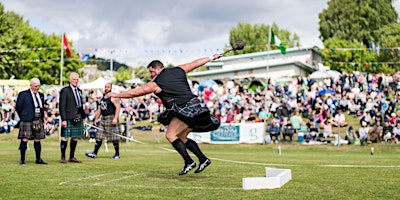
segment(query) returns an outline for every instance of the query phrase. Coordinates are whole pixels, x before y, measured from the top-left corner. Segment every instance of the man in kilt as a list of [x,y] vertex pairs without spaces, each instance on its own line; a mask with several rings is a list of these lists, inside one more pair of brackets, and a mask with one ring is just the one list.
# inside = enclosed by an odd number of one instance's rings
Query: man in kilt
[[[71,72],[69,80],[69,86],[64,87],[60,92],[60,97],[59,110],[61,118],[61,135],[62,139],[60,143],[61,153],[61,163],[73,162],[74,163],[81,163],[81,161],[75,158],[75,150],[77,145],[78,139],[84,136],[84,128],[83,124],[86,117],[83,107],[84,104],[82,96],[82,91],[77,87],[79,80],[79,76],[76,72]],[[68,162],[66,159],[66,151],[68,142],[68,138],[71,138],[70,149],[70,156]]]
[[212,162],[202,152],[196,142],[186,137],[191,131],[198,132],[206,132],[215,130],[220,126],[220,122],[212,115],[208,109],[200,104],[200,100],[192,92],[187,80],[186,73],[190,72],[198,67],[203,65],[212,60],[218,59],[221,55],[215,53],[215,55],[198,59],[186,64],[171,68],[164,68],[163,63],[158,60],[152,61],[147,67],[152,78],[153,79],[142,87],[137,88],[121,93],[108,93],[105,97],[124,98],[128,98],[140,96],[151,93],[156,94],[162,101],[166,109],[158,118],[158,121],[167,127],[166,136],[167,139],[182,157],[184,160],[184,168],[178,175],[183,175],[187,173],[192,169],[196,167],[196,163],[188,154],[187,149],[194,153],[198,157],[200,164],[195,173],[203,171]]
[[20,127],[18,137],[21,140],[19,148],[20,152],[20,164],[26,164],[25,159],[25,155],[27,147],[28,140],[34,140],[34,146],[36,157],[36,164],[48,164],[41,159],[41,145],[40,140],[45,138],[44,127],[44,93],[39,92],[40,86],[40,80],[36,78],[32,78],[30,81],[30,89],[23,91],[18,94],[16,105],[16,110],[20,118]]
[[[85,153],[85,155],[91,158],[97,158],[98,151],[102,144],[102,140],[108,141],[112,141],[115,151],[115,155],[110,158],[113,159],[120,159],[119,148],[120,132],[118,119],[121,107],[120,99],[116,98],[105,98],[103,97],[100,102],[98,106],[97,112],[94,120],[94,124],[99,127],[96,136],[96,143],[94,149],[94,151],[89,153]],[[112,88],[112,83],[106,83],[105,85],[104,94],[111,92]],[[100,115],[102,117],[100,123],[99,121]]]

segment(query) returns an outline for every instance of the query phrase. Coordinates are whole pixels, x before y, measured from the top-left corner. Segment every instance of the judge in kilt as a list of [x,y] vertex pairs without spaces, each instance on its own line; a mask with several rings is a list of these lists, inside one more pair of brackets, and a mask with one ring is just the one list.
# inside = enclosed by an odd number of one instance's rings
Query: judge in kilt
[[207,108],[202,106],[198,97],[193,94],[187,80],[186,74],[200,66],[202,66],[208,62],[219,58],[220,54],[215,55],[198,59],[186,64],[171,68],[164,68],[163,63],[157,60],[151,61],[147,67],[152,78],[153,79],[142,87],[137,88],[121,93],[108,93],[105,97],[128,98],[142,96],[146,94],[153,93],[159,97],[166,109],[158,118],[158,121],[167,127],[166,136],[167,139],[182,157],[184,160],[184,168],[178,175],[183,175],[187,173],[197,166],[188,153],[187,149],[194,153],[199,158],[199,167],[195,170],[195,174],[203,171],[212,161],[204,155],[195,141],[186,137],[191,131],[198,132],[206,132],[215,130],[220,126],[220,122],[211,114]]
[[[77,87],[79,80],[79,75],[73,71],[70,75],[69,86],[64,87],[60,92],[60,97],[59,110],[61,118],[61,136],[62,138],[60,143],[61,153],[61,163],[73,162],[76,163],[81,163],[81,161],[75,158],[75,150],[77,145],[78,139],[84,136],[84,127],[83,125],[86,115],[83,109],[83,104],[82,91]],[[66,158],[66,151],[68,142],[68,138],[71,138],[70,145],[70,156],[67,162]]]
[[16,105],[16,110],[20,118],[20,125],[18,137],[21,140],[19,148],[20,152],[20,164],[26,164],[25,159],[25,152],[26,154],[28,140],[34,140],[34,146],[36,157],[36,164],[48,164],[41,159],[41,144],[40,140],[45,139],[44,126],[44,93],[39,92],[40,86],[40,80],[36,78],[32,78],[30,81],[30,89],[23,91],[18,94]]
[[[98,154],[98,150],[99,150],[102,144],[103,138],[105,142],[112,141],[115,150],[115,154],[110,159],[119,159],[120,157],[119,151],[120,129],[118,117],[120,112],[121,106],[120,100],[116,98],[105,98],[103,97],[100,102],[98,106],[97,112],[94,120],[94,124],[99,127],[96,136],[96,143],[94,149],[94,151],[89,153],[85,153],[85,155],[91,158],[96,158]],[[112,88],[112,84],[110,83],[105,84],[104,94],[111,92]],[[101,121],[99,121],[100,115],[101,117]]]

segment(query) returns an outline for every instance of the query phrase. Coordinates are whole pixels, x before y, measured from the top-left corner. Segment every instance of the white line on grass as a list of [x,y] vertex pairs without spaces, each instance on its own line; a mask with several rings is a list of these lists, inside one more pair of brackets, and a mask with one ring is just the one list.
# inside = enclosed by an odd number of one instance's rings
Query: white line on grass
[[248,162],[238,161],[230,160],[215,158],[209,157],[213,160],[216,160],[226,162],[236,163],[243,164],[257,165],[268,166],[298,166],[300,165],[288,164],[272,164],[262,163],[252,162]]
[[[109,175],[120,173],[120,172],[115,172],[113,173],[100,174],[96,175],[90,176],[83,178],[77,178],[79,179],[69,181],[61,182],[58,184],[61,185],[68,184],[72,182],[76,182],[89,179],[93,179],[95,178],[104,176]],[[121,172],[123,173],[131,173],[129,172]]]
[[138,173],[134,173],[134,175],[125,176],[121,178],[109,180],[101,182],[99,182],[94,184],[92,184],[96,186],[100,185],[104,185],[104,183],[114,182],[117,181],[125,179],[132,177],[137,176],[140,174]]
[[356,168],[360,167],[365,168],[400,168],[400,166],[398,165],[319,165],[317,166],[328,167],[344,167],[353,168],[357,167]]

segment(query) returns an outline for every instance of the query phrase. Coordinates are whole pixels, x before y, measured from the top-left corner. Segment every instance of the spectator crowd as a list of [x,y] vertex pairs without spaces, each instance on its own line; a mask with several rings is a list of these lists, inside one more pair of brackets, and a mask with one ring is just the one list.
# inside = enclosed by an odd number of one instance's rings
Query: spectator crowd
[[[358,73],[343,74],[339,76],[316,80],[309,77],[297,77],[288,82],[280,83],[270,79],[265,86],[260,85],[247,89],[236,80],[228,80],[221,84],[215,84],[206,87],[197,83],[193,84],[192,89],[193,93],[199,96],[202,102],[221,123],[232,123],[263,122],[267,123],[267,137],[270,142],[292,142],[294,133],[304,137],[305,142],[320,141],[324,139],[340,137],[333,127],[345,127],[346,133],[343,139],[349,144],[362,145],[369,143],[387,142],[397,143],[400,136],[400,71],[390,75],[384,74]],[[156,123],[158,114],[163,111],[162,102],[153,94],[142,97],[122,100],[120,118],[128,121],[133,124],[137,121],[145,120]],[[8,96],[1,99],[0,133],[9,133],[13,128],[18,127],[19,118],[15,111],[16,96]],[[55,88],[46,92],[46,116],[45,120],[46,134],[50,135],[56,131],[60,122],[58,110],[58,92]],[[102,97],[102,90],[85,90],[84,95],[85,102],[84,107],[88,122],[93,121],[97,107],[97,103]],[[348,124],[348,117],[355,117],[358,124]]]

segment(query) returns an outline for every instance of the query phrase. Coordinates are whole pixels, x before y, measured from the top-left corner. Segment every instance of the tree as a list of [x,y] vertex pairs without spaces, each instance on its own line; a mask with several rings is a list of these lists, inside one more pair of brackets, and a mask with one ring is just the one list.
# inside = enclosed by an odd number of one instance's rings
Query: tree
[[135,76],[144,82],[147,82],[151,80],[151,78],[149,72],[148,73],[147,67],[143,66],[139,66],[141,67],[134,68],[135,74]]
[[323,42],[330,38],[336,38],[348,41],[358,41],[363,43],[368,48],[373,46],[378,41],[379,35],[379,29],[391,23],[396,23],[398,16],[394,8],[389,0],[330,0],[328,3],[328,8],[324,9],[319,15],[320,22],[319,23],[320,36]]
[[[239,40],[245,42],[245,48],[240,51],[234,51],[227,54],[229,55],[236,55],[248,53],[259,52],[268,50],[269,36],[269,31],[270,27],[269,25],[259,24],[252,25],[248,23],[239,23],[237,26],[232,28],[230,32],[230,36],[229,40],[232,47]],[[290,31],[284,29],[280,29],[277,24],[274,23],[272,26],[272,30],[277,37],[284,43],[286,47],[300,46],[299,40],[299,36],[295,33],[291,33]],[[272,47],[273,50],[276,47]]]
[[348,41],[336,38],[329,38],[323,43],[330,48],[326,48],[321,52],[324,59],[323,60],[324,65],[331,66],[331,69],[345,72],[362,71],[370,71],[372,70],[367,68],[369,68],[368,63],[373,62],[376,58],[376,53],[372,51],[367,51],[364,45],[356,41]]
[[399,47],[400,45],[400,24],[396,23],[391,24],[387,25],[379,30],[378,33],[380,35],[379,40],[379,44],[380,50],[379,52],[378,61],[383,62],[388,62],[387,66],[391,68],[392,68],[391,72],[398,71],[400,71],[400,50],[397,48],[392,48],[395,47]]
[[[13,12],[4,12],[4,7],[0,2],[0,49],[5,49],[0,52],[0,79],[7,79],[13,76],[17,79],[29,79],[33,77],[36,77],[40,79],[42,84],[59,84],[60,79],[61,35],[54,35],[56,34],[47,35],[35,28],[30,27],[29,22],[24,22],[22,17]],[[76,72],[81,73],[80,69],[83,67],[83,63],[79,62],[78,56],[73,54],[73,57],[64,59],[63,77],[64,83],[67,83],[71,72]],[[73,52],[72,44],[70,41],[70,46]]]
[[[356,70],[376,73],[381,72],[389,73],[394,71],[395,64],[391,64],[385,63],[397,60],[395,51],[390,52],[378,50],[384,47],[391,47],[400,45],[400,41],[395,39],[399,30],[396,22],[398,15],[389,0],[332,0],[328,2],[328,8],[323,10],[319,15],[320,20],[319,24],[320,36],[324,43],[325,49],[322,53],[325,65],[330,65],[332,69],[348,72]],[[348,50],[341,50],[343,48]]]
[[13,12],[4,12],[4,7],[0,2],[0,49],[3,49],[0,52],[0,79],[9,79],[13,74],[10,72],[14,71],[17,66],[17,61],[21,54],[20,50],[22,46],[22,42],[23,34],[21,28],[21,24],[23,24],[23,19],[19,16]]
[[122,83],[127,80],[130,80],[132,77],[132,70],[133,72],[132,68],[126,68],[128,69],[121,67],[117,70],[117,71],[114,76],[115,78],[117,83]]

